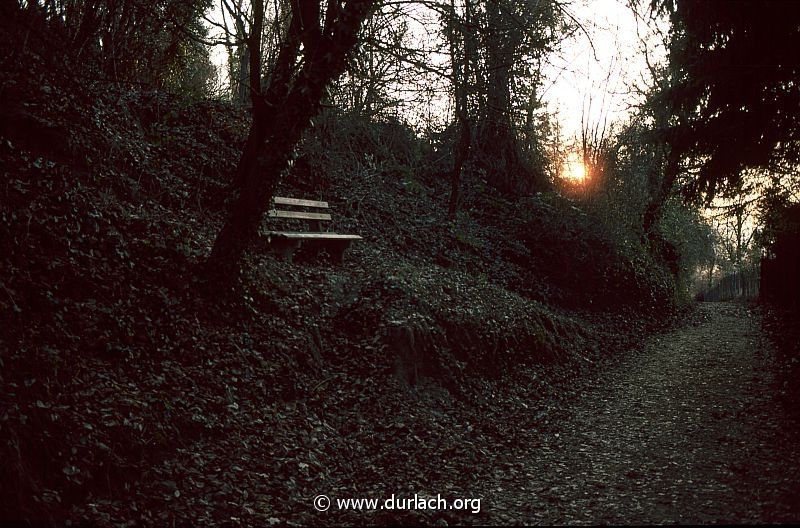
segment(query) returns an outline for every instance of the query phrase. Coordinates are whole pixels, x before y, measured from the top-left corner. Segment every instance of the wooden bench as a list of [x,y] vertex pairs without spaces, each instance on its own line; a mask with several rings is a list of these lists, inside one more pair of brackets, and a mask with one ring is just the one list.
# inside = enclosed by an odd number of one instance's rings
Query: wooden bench
[[334,263],[341,263],[344,253],[353,241],[362,239],[361,236],[323,231],[321,223],[331,221],[328,202],[282,197],[273,197],[273,208],[268,211],[268,217],[276,219],[281,219],[287,222],[301,221],[310,229],[303,231],[267,231],[263,236],[269,249],[285,260],[291,262],[293,254],[300,246],[311,245],[318,255],[322,251],[326,251]]

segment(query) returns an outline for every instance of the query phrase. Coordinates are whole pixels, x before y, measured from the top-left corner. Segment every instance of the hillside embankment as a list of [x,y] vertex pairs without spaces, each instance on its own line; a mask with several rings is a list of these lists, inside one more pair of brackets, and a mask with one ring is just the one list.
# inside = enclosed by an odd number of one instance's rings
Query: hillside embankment
[[[247,114],[220,102],[192,102],[162,93],[96,81],[65,71],[35,55],[3,64],[0,211],[0,404],[1,509],[6,518],[69,519],[97,524],[204,522],[256,525],[316,521],[309,500],[321,490],[369,494],[389,490],[405,493],[420,489],[467,493],[473,479],[488,478],[509,462],[501,448],[530,441],[530,426],[559,401],[569,384],[633,345],[675,313],[669,273],[644,251],[616,245],[577,204],[551,193],[521,198],[498,195],[477,176],[466,178],[462,211],[454,222],[446,219],[447,183],[436,168],[444,148],[421,141],[400,123],[372,123],[344,114],[325,115],[308,135],[279,193],[331,201],[338,231],[363,235],[340,267],[300,255],[291,265],[255,248],[245,259],[242,284],[223,295],[209,295],[201,279],[203,264],[225,217],[231,176],[247,132]],[[434,522],[433,512],[417,512],[405,521]]]

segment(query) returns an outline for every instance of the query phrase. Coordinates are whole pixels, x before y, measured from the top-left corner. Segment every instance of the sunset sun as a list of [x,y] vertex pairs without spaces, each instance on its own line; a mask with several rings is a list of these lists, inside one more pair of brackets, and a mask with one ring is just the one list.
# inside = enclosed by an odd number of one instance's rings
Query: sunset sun
[[587,177],[587,173],[585,165],[578,155],[571,155],[564,163],[562,173],[562,177],[567,180],[574,183],[583,183]]

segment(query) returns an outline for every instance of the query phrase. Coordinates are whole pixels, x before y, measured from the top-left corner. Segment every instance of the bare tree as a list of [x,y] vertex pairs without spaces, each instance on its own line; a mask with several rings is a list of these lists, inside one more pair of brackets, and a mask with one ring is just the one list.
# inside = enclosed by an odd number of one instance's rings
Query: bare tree
[[261,86],[261,38],[263,26],[263,0],[254,0],[253,25],[248,41],[250,57],[250,90],[253,103],[253,123],[237,169],[236,195],[224,225],[216,239],[207,264],[211,277],[227,282],[238,277],[241,260],[248,245],[256,237],[258,228],[281,175],[289,166],[293,150],[319,108],[325,90],[331,80],[344,71],[348,54],[356,47],[360,26],[373,7],[375,0],[328,0],[323,17],[320,2],[315,0],[292,0],[288,27],[266,87]]
[[248,87],[249,47],[247,41],[251,23],[251,15],[247,12],[249,7],[244,4],[244,0],[220,0],[220,9],[223,21],[221,26],[224,31],[223,35],[228,56],[228,71],[231,94],[235,102],[239,104],[245,104],[248,100]]
[[458,141],[456,145],[453,167],[451,173],[451,190],[449,202],[448,213],[450,220],[455,219],[458,208],[461,174],[463,166],[469,154],[471,142],[471,121],[469,115],[469,84],[471,80],[470,65],[474,58],[475,50],[472,0],[464,0],[464,17],[462,23],[457,15],[455,0],[451,0],[450,7],[450,17],[447,21],[452,73],[451,77],[455,103],[455,113],[460,130]]
[[401,102],[396,96],[396,90],[401,86],[408,85],[414,74],[415,67],[408,68],[410,64],[423,53],[419,50],[406,49],[406,42],[409,37],[409,6],[405,4],[385,3],[363,25],[360,38],[361,44],[348,63],[347,71],[332,88],[332,99],[336,104],[368,118],[390,115],[396,111]]

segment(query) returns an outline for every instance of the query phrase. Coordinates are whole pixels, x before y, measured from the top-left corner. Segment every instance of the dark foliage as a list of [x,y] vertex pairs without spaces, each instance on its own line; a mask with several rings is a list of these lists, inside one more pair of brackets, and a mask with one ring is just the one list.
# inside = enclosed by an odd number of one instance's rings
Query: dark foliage
[[789,414],[800,419],[800,309],[796,306],[788,306],[779,299],[770,300],[762,306],[764,312],[763,327],[771,338],[776,348],[777,364],[780,368],[778,374],[775,378],[773,389]]
[[[207,297],[197,277],[222,222],[234,164],[247,136],[248,117],[226,104],[190,101],[161,91],[105,82],[95,63],[74,64],[69,73],[50,67],[46,46],[21,49],[5,25],[0,42],[0,99],[4,100],[0,144],[0,399],[1,519],[66,520],[107,527],[121,520],[144,524],[275,524],[320,522],[306,500],[321,491],[378,495],[389,488],[402,493],[423,485],[469,490],[497,468],[513,464],[513,454],[503,449],[481,454],[472,445],[528,446],[538,420],[530,407],[554,405],[562,383],[597,366],[597,361],[634,344],[648,328],[642,312],[663,319],[670,285],[654,280],[634,291],[657,294],[641,303],[622,291],[623,281],[645,279],[642,270],[660,267],[649,259],[631,260],[592,230],[592,221],[566,201],[541,197],[529,201],[505,199],[476,177],[466,182],[463,213],[452,223],[445,218],[446,181],[417,167],[428,151],[402,123],[373,124],[335,115],[305,135],[295,177],[282,182],[282,194],[330,199],[342,230],[365,236],[342,268],[312,261],[288,265],[256,250],[247,255],[243,285],[222,297]],[[630,313],[578,309],[583,299],[603,307],[606,294],[629,303]],[[369,522],[436,522],[431,512],[399,518],[370,517]],[[351,524],[363,519],[341,512],[324,520]],[[598,268],[587,255],[601,249],[608,262]],[[533,227],[550,233],[548,240],[525,237]],[[454,513],[448,523],[465,520]]]
[[730,1],[657,0],[653,3],[670,13],[672,25],[667,86],[662,99],[674,117],[666,138],[676,154],[699,163],[700,168],[688,189],[691,194],[704,193],[711,198],[721,188],[738,186],[743,168],[777,169],[800,162],[800,151],[797,146],[800,139],[800,63],[796,51],[800,46],[800,3],[780,0]]
[[[54,59],[51,65],[69,73],[69,66],[90,63],[95,67],[91,74],[119,82],[125,82],[166,87],[177,71],[183,71],[192,57],[190,50],[194,41],[204,36],[205,31],[199,18],[210,4],[209,0],[166,0],[143,2],[135,0],[84,0],[72,1],[56,0],[45,2],[24,2],[10,1],[3,4],[3,23],[21,38],[16,39],[14,52],[24,59],[26,46],[44,50],[43,56]],[[58,64],[65,58],[68,64]]]
[[761,295],[763,299],[776,303],[790,309],[800,310],[800,204],[792,204],[777,202],[772,202],[767,207],[767,212],[764,217],[765,225],[763,235],[769,255],[761,261]]

